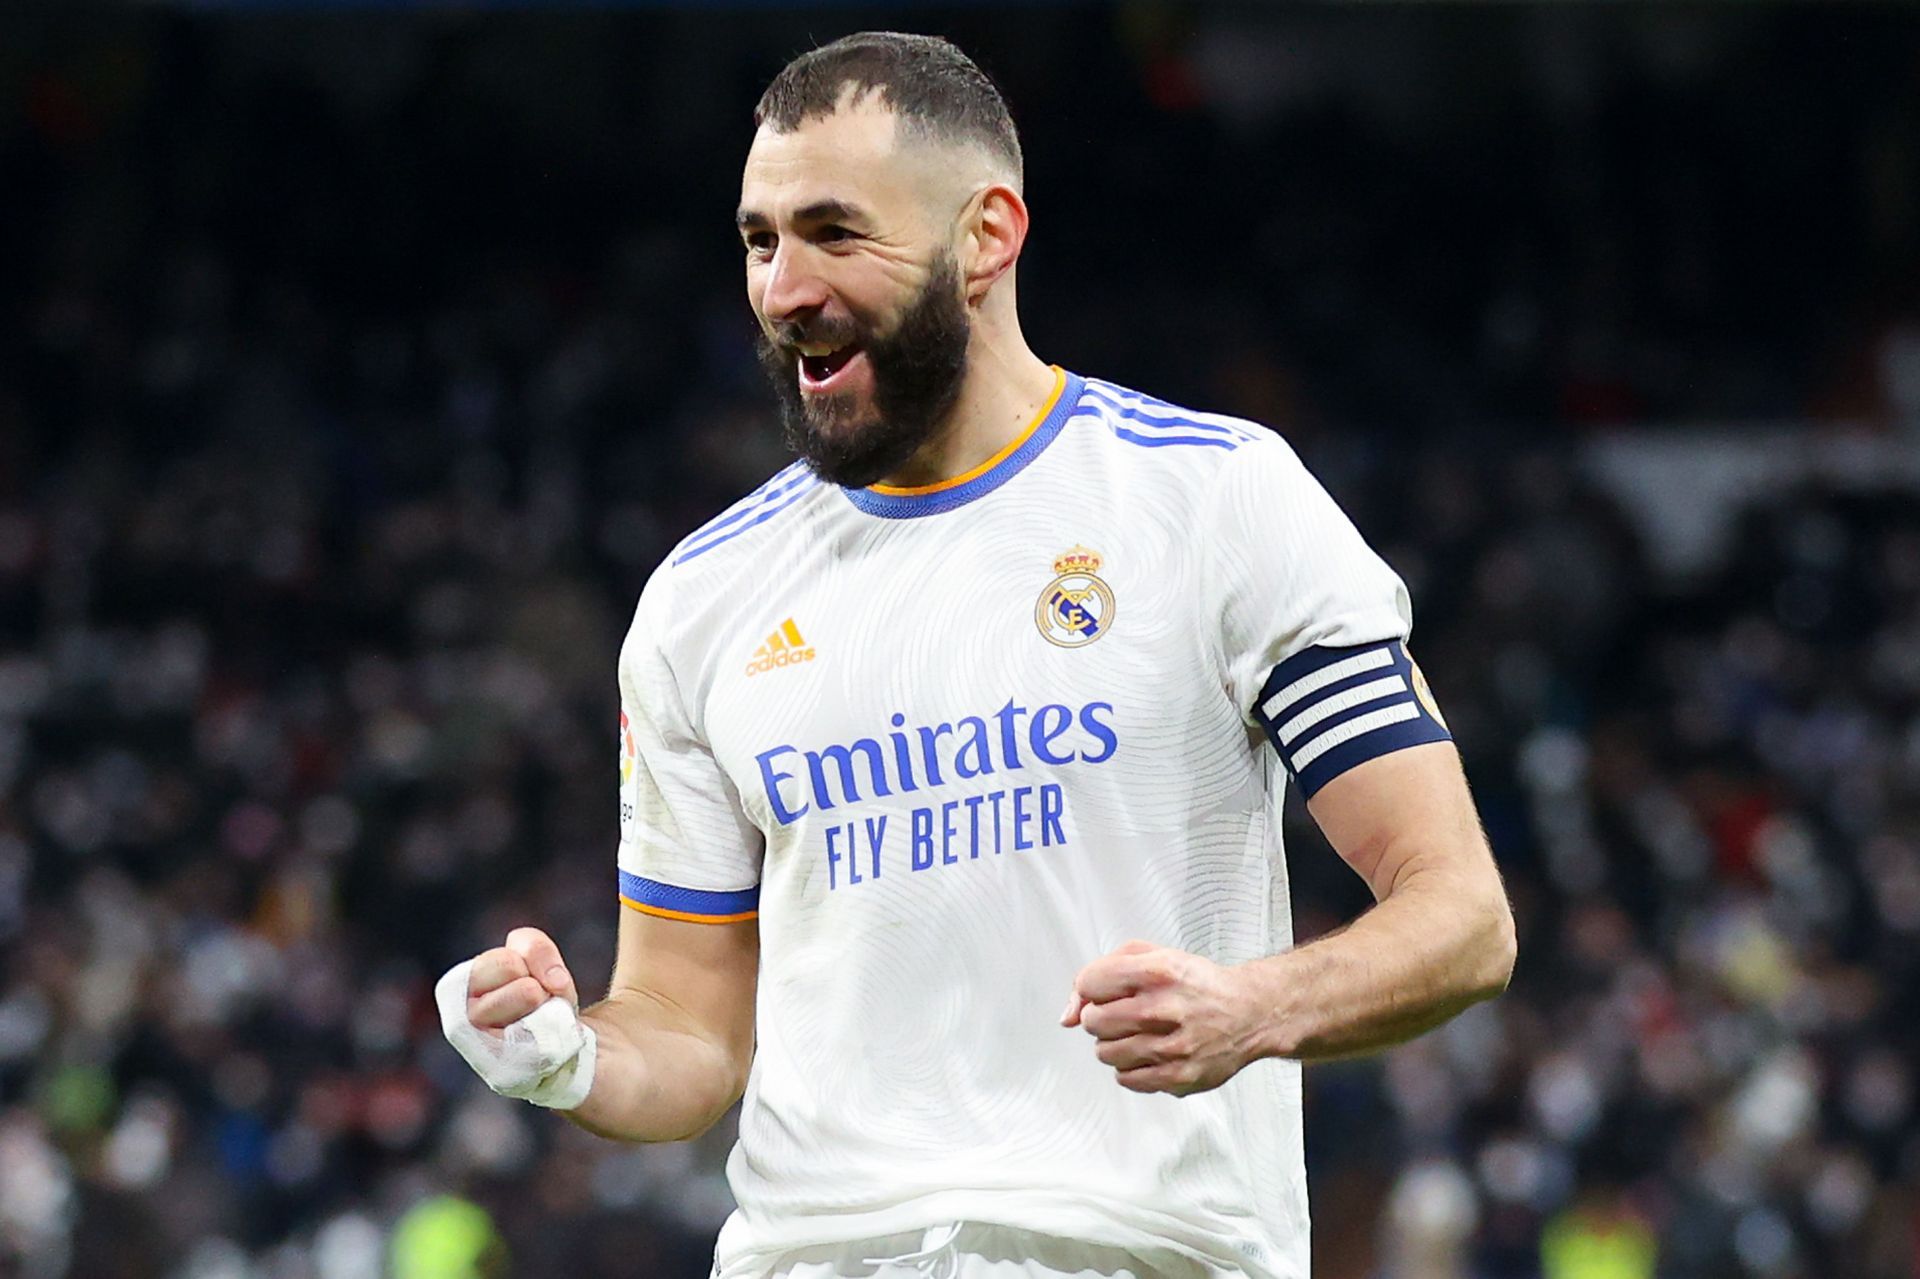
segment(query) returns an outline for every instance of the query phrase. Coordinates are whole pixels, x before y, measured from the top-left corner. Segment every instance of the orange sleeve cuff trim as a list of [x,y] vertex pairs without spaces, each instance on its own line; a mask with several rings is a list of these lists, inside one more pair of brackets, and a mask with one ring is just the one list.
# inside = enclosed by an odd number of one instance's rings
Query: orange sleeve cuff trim
[[740,922],[757,918],[758,910],[725,915],[705,915],[674,910],[641,903],[621,894],[619,899],[624,906],[651,916],[705,924],[718,924]]

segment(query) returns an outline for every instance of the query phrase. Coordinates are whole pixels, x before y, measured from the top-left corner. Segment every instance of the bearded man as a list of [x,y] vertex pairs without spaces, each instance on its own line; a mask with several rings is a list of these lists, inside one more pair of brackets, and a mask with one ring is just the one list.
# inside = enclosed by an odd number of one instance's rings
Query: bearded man
[[[867,32],[802,55],[760,101],[737,217],[762,353],[798,461],[683,541],[647,583],[621,655],[621,926],[610,994],[587,1009],[553,940],[532,927],[448,973],[437,989],[447,1035],[490,1085],[619,1141],[691,1138],[745,1097],[728,1176],[739,1206],[720,1234],[719,1276],[1041,1275],[1308,1277],[1308,1218],[1300,1116],[1300,1062],[1369,1051],[1415,1036],[1504,988],[1514,960],[1513,922],[1445,724],[1409,654],[1407,591],[1279,438],[1256,424],[1181,407],[1041,361],[1021,336],[1014,281],[1029,224],[1020,143],[1000,93],[963,53],[938,38]],[[1337,934],[1294,946],[1279,813],[1289,782],[1377,904]]]

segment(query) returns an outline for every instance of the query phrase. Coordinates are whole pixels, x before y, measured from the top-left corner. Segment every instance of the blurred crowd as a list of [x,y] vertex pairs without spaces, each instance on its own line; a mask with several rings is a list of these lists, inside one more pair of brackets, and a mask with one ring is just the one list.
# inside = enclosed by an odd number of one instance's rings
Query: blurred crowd
[[[675,540],[784,462],[751,353],[728,223],[752,96],[809,24],[737,17],[372,19],[383,40],[317,20],[143,18],[105,32],[46,23],[0,65],[0,739],[0,1272],[28,1279],[413,1279],[704,1274],[726,1197],[727,1124],[689,1146],[620,1148],[484,1090],[438,1036],[432,978],[524,921],[551,930],[588,987],[609,971],[613,930],[615,652],[642,581]],[[1920,1256],[1920,498],[1892,491],[1782,491],[1750,509],[1725,561],[1684,582],[1658,575],[1639,531],[1583,476],[1580,433],[1595,421],[1835,414],[1883,431],[1920,406],[1902,361],[1920,194],[1919,26],[1859,18],[1845,40],[1800,16],[1552,21],[1525,11],[1383,16],[1434,58],[1424,99],[1338,10],[1275,25],[1144,5],[1032,15],[1018,45],[983,20],[953,28],[1003,79],[1027,131],[1036,227],[1024,306],[1041,352],[1073,367],[1284,430],[1414,591],[1417,649],[1458,738],[1523,930],[1513,991],[1390,1056],[1308,1071],[1317,1270],[1332,1279],[1914,1279]],[[1289,840],[1303,935],[1361,909],[1365,894],[1296,811]],[[1485,69],[1504,56],[1545,105],[1516,127]],[[1801,78],[1760,103],[1742,92],[1791,49]],[[1729,141],[1710,172],[1665,185],[1693,146]],[[1631,127],[1698,104],[1681,138]],[[1181,173],[1184,200],[1138,187]]]

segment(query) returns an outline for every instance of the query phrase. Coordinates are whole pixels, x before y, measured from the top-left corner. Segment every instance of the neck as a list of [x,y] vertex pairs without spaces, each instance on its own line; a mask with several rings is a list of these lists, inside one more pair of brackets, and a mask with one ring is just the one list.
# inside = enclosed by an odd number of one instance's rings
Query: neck
[[1018,332],[995,334],[979,326],[969,347],[967,371],[958,400],[940,429],[902,468],[878,482],[882,488],[913,488],[939,484],[969,472],[999,453],[1029,428],[1052,394],[1057,380],[1053,369],[1031,351]]

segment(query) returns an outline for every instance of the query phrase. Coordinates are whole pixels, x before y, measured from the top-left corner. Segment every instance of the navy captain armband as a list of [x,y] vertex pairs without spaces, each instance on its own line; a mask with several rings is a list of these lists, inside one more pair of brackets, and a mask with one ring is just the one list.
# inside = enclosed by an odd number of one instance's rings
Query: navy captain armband
[[1452,739],[1421,673],[1400,640],[1345,647],[1310,647],[1275,666],[1254,705],[1254,716],[1308,799],[1334,778],[1367,760],[1415,745]]

